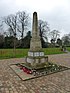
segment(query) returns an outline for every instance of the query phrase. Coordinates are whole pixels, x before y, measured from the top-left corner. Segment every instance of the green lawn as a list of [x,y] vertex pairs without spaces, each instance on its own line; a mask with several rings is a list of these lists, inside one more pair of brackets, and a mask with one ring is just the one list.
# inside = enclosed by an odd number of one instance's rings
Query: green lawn
[[45,55],[58,54],[65,53],[61,51],[60,48],[45,48],[47,49],[43,49],[45,54]]
[[14,56],[14,50],[12,49],[0,49],[0,59],[7,58],[14,58],[14,57],[18,58],[23,57],[27,55],[28,49],[16,49],[16,56]]
[[70,47],[68,47],[67,50],[70,51]]
[[[14,57],[18,58],[27,56],[27,53],[29,49],[16,49],[16,56],[14,56],[14,50],[12,49],[0,49],[0,59],[10,58],[14,58]],[[43,49],[46,56],[47,55],[54,54],[58,54],[65,53],[61,51],[60,48],[45,48]],[[70,50],[70,48],[67,49]]]

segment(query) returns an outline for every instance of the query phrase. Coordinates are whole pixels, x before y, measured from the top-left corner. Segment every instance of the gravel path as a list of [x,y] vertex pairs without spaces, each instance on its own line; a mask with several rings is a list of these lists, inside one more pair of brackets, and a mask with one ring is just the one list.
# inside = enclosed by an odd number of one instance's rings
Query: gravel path
[[[22,62],[20,63],[24,62],[24,58],[16,58],[12,59],[8,59],[0,60],[0,93],[70,93],[70,70],[65,70],[67,71],[60,72],[53,74],[49,75],[34,79],[26,81],[22,81],[13,71],[9,66],[10,64],[17,63]],[[59,64],[69,67],[70,67],[70,54],[60,54],[58,55],[49,55],[49,61]]]

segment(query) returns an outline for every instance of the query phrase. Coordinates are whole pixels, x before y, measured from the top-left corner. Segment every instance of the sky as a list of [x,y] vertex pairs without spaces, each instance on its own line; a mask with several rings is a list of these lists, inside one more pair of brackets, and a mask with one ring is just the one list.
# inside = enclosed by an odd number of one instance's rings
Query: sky
[[0,0],[0,17],[6,16],[10,14],[13,14],[19,11],[27,11],[27,13],[29,13],[32,19],[32,15],[35,10],[38,14],[38,19],[41,19],[48,22],[49,26],[51,30],[51,31],[55,29],[60,31],[60,35],[63,36],[65,34],[66,34],[70,33],[70,0]]

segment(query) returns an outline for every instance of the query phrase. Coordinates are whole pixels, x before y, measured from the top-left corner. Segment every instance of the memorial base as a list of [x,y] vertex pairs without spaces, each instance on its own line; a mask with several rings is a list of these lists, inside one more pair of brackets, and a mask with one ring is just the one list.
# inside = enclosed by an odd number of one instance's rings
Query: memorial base
[[31,65],[31,66],[35,68],[39,65],[39,68],[41,64],[48,63],[48,56],[36,57],[28,57],[30,56],[26,57],[26,63]]

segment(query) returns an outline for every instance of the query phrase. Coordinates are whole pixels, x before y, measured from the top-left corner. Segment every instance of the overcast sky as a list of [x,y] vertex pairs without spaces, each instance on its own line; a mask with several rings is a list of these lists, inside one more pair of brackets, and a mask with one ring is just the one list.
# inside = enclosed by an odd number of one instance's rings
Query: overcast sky
[[32,13],[35,11],[37,11],[38,15],[39,18],[37,19],[43,19],[44,21],[48,21],[48,22],[50,26],[51,30],[55,29],[60,31],[61,32],[61,36],[64,34],[68,34],[70,31],[70,0],[0,0],[0,17],[6,16],[10,14],[13,14],[19,11],[24,11],[24,10],[28,12],[26,13],[30,13],[31,18],[32,17]]

